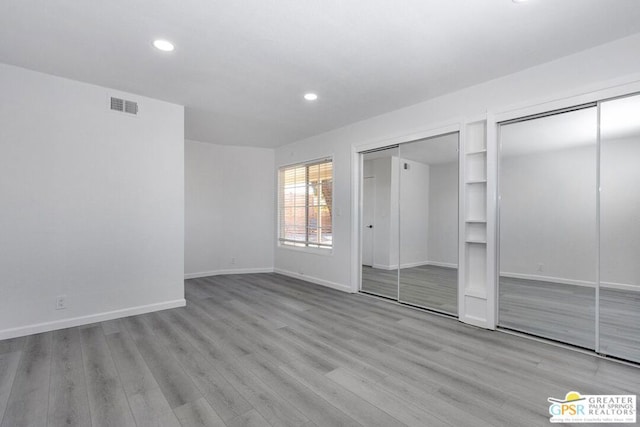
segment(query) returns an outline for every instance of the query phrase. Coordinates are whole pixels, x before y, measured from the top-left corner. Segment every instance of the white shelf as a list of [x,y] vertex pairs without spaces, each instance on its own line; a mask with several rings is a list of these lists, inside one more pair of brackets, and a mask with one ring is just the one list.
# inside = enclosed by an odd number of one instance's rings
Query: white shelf
[[482,150],[477,150],[469,151],[464,154],[469,155],[483,154],[487,152],[487,150],[485,149],[480,149]]
[[487,243],[486,240],[472,239],[468,239],[467,238],[466,243],[475,244],[485,244]]
[[474,180],[469,180],[464,183],[468,184],[486,184],[487,182],[487,180],[485,179],[478,179]]
[[482,289],[478,289],[471,287],[473,288],[466,289],[465,292],[465,296],[470,296],[476,298],[482,299],[486,299],[487,297],[486,293],[487,292]]
[[465,222],[468,223],[473,223],[486,224],[487,222],[486,220],[482,219],[466,219]]

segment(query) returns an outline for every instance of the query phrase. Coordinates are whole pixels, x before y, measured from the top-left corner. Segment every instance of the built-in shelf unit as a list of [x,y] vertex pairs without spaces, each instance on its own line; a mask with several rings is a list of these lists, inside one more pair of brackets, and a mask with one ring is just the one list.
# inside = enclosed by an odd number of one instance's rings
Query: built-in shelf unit
[[459,316],[462,321],[482,327],[493,327],[488,294],[487,259],[488,250],[487,215],[487,120],[464,123],[461,140],[461,148],[460,201],[461,211],[460,228],[461,232],[460,241],[459,302]]

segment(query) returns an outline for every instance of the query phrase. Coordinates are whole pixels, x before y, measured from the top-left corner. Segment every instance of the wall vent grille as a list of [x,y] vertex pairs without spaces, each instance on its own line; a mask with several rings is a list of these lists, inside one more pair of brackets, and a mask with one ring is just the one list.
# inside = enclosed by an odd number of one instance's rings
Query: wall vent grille
[[138,112],[138,105],[136,102],[132,101],[125,101],[124,110],[127,113],[133,114],[137,114]]
[[111,110],[130,114],[134,115],[138,115],[138,106],[137,102],[132,101],[114,97],[110,97],[110,108]]
[[124,110],[124,100],[119,98],[111,97],[110,106],[111,106],[111,110],[123,112]]

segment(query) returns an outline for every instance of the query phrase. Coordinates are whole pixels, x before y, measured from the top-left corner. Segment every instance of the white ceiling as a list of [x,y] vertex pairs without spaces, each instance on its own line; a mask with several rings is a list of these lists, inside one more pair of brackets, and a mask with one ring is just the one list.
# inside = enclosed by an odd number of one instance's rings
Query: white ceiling
[[[332,0],[108,0],[4,0],[0,2],[0,62],[118,89],[185,105],[186,138],[215,143],[275,147],[566,55],[640,31],[640,0],[534,0],[518,5],[509,0],[380,0],[358,1]],[[177,50],[167,55],[153,49],[150,42],[161,36],[174,42]],[[302,99],[306,91],[317,91],[321,98],[312,105]]]

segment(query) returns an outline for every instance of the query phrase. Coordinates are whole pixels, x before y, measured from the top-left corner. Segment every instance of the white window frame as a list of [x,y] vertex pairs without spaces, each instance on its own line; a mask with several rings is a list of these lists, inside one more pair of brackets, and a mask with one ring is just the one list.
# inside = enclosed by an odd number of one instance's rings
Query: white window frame
[[[277,237],[278,247],[283,248],[304,251],[318,251],[322,253],[332,253],[335,240],[334,237],[334,191],[335,183],[334,162],[332,157],[327,157],[318,159],[297,163],[280,166],[277,171]],[[305,228],[306,240],[293,240],[287,239],[283,236],[284,230],[282,229],[283,223],[284,206],[282,206],[284,195],[284,184],[282,180],[284,170],[304,167],[306,168],[325,163],[331,163],[331,200],[328,204],[331,214],[331,243],[320,243],[309,240],[309,221],[308,202],[306,202],[307,211],[305,214]],[[308,176],[305,179],[307,196],[308,198],[309,181]]]

